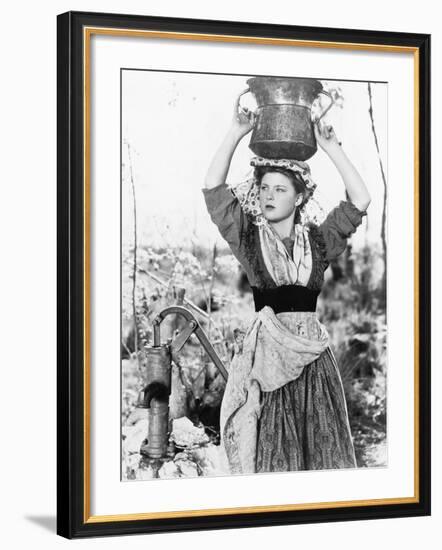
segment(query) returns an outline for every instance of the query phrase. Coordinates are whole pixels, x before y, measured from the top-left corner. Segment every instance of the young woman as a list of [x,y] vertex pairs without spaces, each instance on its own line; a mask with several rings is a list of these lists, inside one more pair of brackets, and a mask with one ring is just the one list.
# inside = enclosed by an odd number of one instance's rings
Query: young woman
[[245,336],[242,347],[232,361],[221,408],[221,441],[226,453],[231,473],[244,473],[356,467],[354,451],[343,389],[336,361],[328,343],[328,333],[315,314],[316,302],[324,280],[324,272],[330,261],[344,251],[348,238],[359,226],[370,202],[370,196],[362,179],[343,151],[331,127],[315,125],[317,143],[330,158],[342,177],[349,199],[336,206],[321,224],[303,223],[301,215],[315,188],[307,163],[286,159],[253,158],[254,176],[243,185],[231,191],[225,183],[232,156],[240,140],[251,131],[255,122],[253,114],[239,107],[240,93],[236,100],[230,129],[212,160],[206,176],[204,194],[209,214],[247,274],[252,289],[257,313]]

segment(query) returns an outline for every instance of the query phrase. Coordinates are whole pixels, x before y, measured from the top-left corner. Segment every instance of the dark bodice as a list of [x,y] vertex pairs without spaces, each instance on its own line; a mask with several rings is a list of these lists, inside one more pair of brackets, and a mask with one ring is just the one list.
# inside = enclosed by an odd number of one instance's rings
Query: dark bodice
[[[248,223],[242,238],[245,261],[240,261],[246,271],[250,281],[249,273],[253,273],[251,285],[260,288],[274,288],[277,286],[275,282],[271,277],[265,265],[259,241],[259,230],[257,226],[252,223]],[[324,281],[324,272],[330,263],[327,258],[325,242],[323,236],[316,226],[311,225],[309,233],[309,237],[312,254],[312,269],[307,288],[314,290],[320,291]],[[293,242],[288,242],[292,239],[286,239],[285,246],[293,248]]]
[[312,312],[316,311],[317,299],[319,294],[319,290],[313,290],[304,286],[291,284],[293,285],[283,285],[272,288],[264,288],[252,287],[255,309],[258,312],[266,306],[271,307],[275,313],[301,311],[305,311]]

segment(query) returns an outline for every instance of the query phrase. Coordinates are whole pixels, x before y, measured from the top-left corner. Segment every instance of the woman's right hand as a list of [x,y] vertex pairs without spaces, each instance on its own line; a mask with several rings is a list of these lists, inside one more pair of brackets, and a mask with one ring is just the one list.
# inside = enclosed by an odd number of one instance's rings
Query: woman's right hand
[[242,109],[240,105],[240,97],[249,89],[246,89],[238,95],[235,101],[233,115],[231,125],[227,134],[215,154],[208,169],[205,180],[205,189],[211,189],[226,182],[228,172],[232,157],[239,142],[247,133],[251,131],[255,124],[255,114],[247,109]]
[[256,117],[254,112],[250,111],[247,107],[240,107],[240,97],[250,90],[247,88],[240,93],[237,97],[235,101],[231,127],[231,131],[240,139],[252,130],[254,126],[256,121]]

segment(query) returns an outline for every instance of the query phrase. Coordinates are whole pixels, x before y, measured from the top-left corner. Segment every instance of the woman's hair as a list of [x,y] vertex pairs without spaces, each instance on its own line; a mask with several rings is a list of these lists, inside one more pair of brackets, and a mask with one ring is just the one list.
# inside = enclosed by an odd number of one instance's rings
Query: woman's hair
[[300,210],[308,201],[311,195],[308,191],[305,183],[301,175],[285,168],[269,166],[260,166],[254,168],[254,176],[259,188],[263,177],[266,173],[273,172],[277,172],[286,176],[292,183],[297,194],[303,194],[303,199],[299,206],[296,209],[294,223],[300,223]]

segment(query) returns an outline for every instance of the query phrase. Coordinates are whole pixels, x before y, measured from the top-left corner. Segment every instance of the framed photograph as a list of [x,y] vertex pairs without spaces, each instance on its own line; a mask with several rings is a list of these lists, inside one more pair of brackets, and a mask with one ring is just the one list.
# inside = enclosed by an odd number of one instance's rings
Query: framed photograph
[[58,15],[58,534],[68,538],[426,515],[430,514],[430,35],[109,14],[71,12]]

